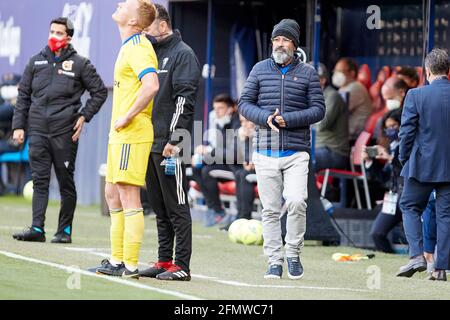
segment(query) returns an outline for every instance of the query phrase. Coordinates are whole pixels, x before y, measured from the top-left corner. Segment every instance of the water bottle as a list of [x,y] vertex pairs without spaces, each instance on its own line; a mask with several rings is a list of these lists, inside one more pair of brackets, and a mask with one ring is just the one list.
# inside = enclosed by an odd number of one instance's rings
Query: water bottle
[[332,203],[324,197],[321,197],[320,199],[324,209],[328,215],[332,215],[334,211],[334,207]]
[[201,169],[203,165],[203,155],[199,154],[194,154],[193,159],[193,166],[197,169]]
[[169,176],[171,176],[175,175],[175,172],[177,163],[177,159],[174,157],[169,157],[171,158],[166,158],[165,160],[161,162],[161,166],[165,166],[165,174]]

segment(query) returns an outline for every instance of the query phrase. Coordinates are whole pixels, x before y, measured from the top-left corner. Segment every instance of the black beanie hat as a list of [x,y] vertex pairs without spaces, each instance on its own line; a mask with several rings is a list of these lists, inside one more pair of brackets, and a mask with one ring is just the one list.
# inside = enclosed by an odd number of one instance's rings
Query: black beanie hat
[[283,36],[293,41],[295,48],[299,48],[300,36],[300,28],[298,24],[295,20],[291,19],[284,19],[274,26],[272,34],[272,38],[274,38],[278,36]]

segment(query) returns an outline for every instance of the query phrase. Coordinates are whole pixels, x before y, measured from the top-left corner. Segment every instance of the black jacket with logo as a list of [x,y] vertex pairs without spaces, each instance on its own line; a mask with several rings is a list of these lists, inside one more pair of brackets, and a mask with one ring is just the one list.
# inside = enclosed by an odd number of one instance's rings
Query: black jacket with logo
[[[47,46],[38,54],[32,57],[26,67],[19,86],[19,93],[13,119],[13,129],[25,129],[31,135],[57,136],[71,131],[80,115],[83,115],[88,123],[100,109],[107,97],[107,90],[102,80],[89,60],[77,54],[70,44],[62,53],[59,59],[55,60],[55,55]],[[91,94],[83,109],[80,98],[86,90]]]
[[178,137],[182,136],[181,132],[182,128],[192,133],[192,127],[194,115],[194,110],[200,77],[200,65],[194,52],[187,44],[183,42],[179,31],[176,29],[172,35],[153,45],[159,62],[158,71],[159,91],[155,98],[152,115],[152,120],[154,128],[154,142],[152,148],[152,152],[161,153],[167,143],[175,145],[182,141]]

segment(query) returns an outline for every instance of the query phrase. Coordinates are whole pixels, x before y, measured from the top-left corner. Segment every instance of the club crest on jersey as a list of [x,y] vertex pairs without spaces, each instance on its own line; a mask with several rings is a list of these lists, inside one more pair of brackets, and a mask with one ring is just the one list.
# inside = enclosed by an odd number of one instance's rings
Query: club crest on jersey
[[64,71],[72,71],[73,66],[74,62],[75,61],[69,60],[68,61],[64,61],[62,64],[62,67]]

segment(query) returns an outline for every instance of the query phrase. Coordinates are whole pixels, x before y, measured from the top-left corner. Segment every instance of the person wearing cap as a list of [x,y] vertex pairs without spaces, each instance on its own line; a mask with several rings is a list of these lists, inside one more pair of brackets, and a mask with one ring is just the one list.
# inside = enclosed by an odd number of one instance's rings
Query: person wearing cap
[[[310,126],[322,120],[325,114],[325,105],[318,75],[313,67],[300,61],[295,53],[300,41],[300,29],[298,23],[291,19],[284,19],[274,27],[272,34],[272,57],[256,64],[251,71],[243,89],[239,104],[239,112],[247,119],[256,124],[255,152],[253,156],[257,178],[258,189],[263,208],[262,215],[264,246],[264,253],[268,258],[268,268],[263,278],[278,279],[282,277],[284,260],[287,260],[289,279],[299,279],[303,277],[303,267],[300,260],[300,253],[303,245],[306,228],[306,215],[307,185],[311,147],[310,140]],[[285,239],[286,245],[283,253],[280,219],[282,208],[282,197],[287,208],[287,233]]]
[[[58,18],[51,21],[48,41],[48,45],[39,53],[31,58],[26,67],[19,85],[19,93],[14,112],[12,127],[15,141],[20,144],[25,143],[25,132],[28,137],[30,166],[33,180],[32,223],[31,227],[21,232],[14,234],[13,238],[19,240],[45,242],[44,222],[48,203],[49,187],[51,169],[53,164],[60,188],[61,202],[58,227],[52,243],[71,243],[72,225],[77,198],[74,180],[75,163],[79,138],[85,122],[89,122],[100,109],[107,97],[107,90],[102,80],[89,60],[79,55],[70,43],[74,32],[73,24],[68,18]],[[80,98],[87,89],[90,95],[83,108]]]
[[349,156],[350,148],[348,142],[349,135],[348,130],[349,112],[340,94],[329,84],[328,77],[328,73],[324,64],[320,63],[318,67],[318,74],[325,101],[326,111],[324,119],[316,125],[315,160],[315,170],[319,171],[327,168],[346,169],[349,164]]

